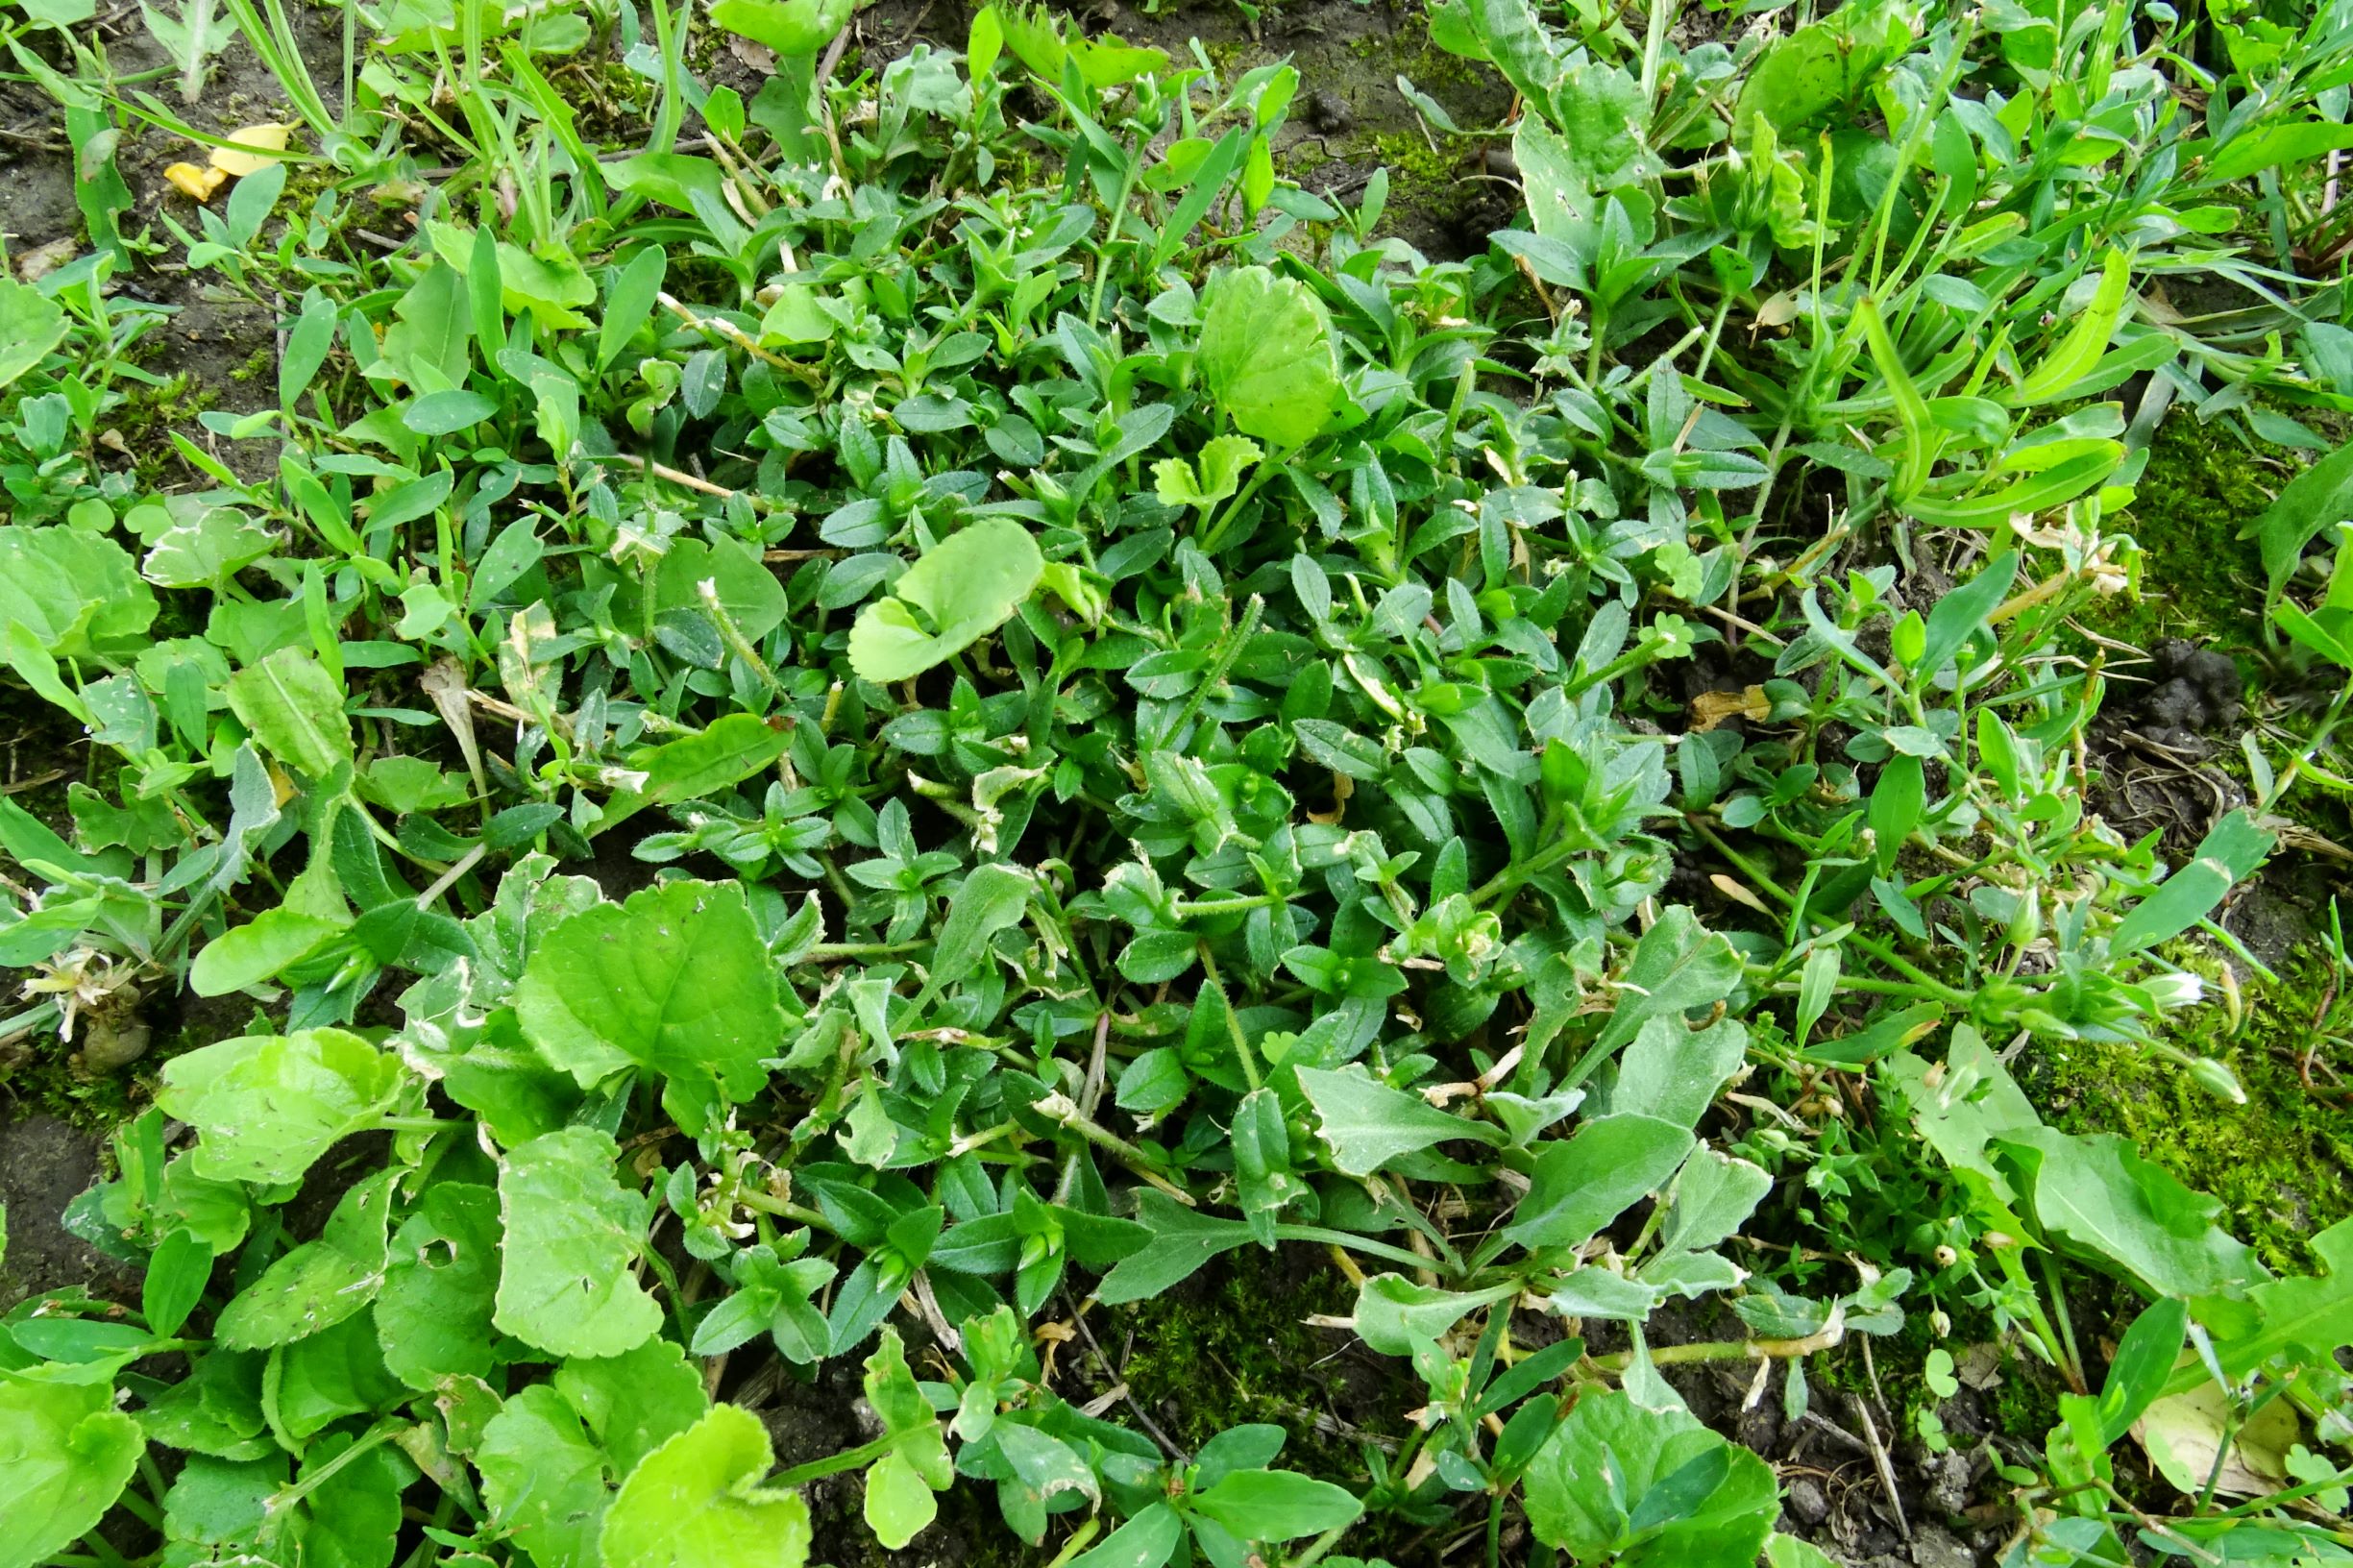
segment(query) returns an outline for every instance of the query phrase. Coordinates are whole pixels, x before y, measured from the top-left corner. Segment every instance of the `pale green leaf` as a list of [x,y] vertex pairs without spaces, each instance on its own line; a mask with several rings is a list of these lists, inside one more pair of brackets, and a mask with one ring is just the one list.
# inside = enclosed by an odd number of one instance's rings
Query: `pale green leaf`
[[1216,275],[1209,287],[1198,362],[1210,393],[1237,428],[1283,452],[1298,447],[1316,437],[1330,423],[1341,391],[1331,326],[1322,305],[1305,285],[1258,265]]
[[333,678],[310,652],[285,647],[232,677],[227,688],[231,709],[262,747],[283,764],[314,779],[326,777],[338,763],[350,763],[354,753],[350,723],[343,706],[343,694]]
[[616,1475],[626,1475],[651,1451],[693,1425],[710,1408],[700,1374],[689,1363],[681,1347],[670,1340],[655,1337],[618,1356],[597,1359],[572,1358],[555,1373],[554,1385],[609,1455]]
[[1703,1145],[1692,1153],[1677,1176],[1670,1196],[1667,1217],[1659,1237],[1663,1252],[1695,1251],[1710,1248],[1734,1235],[1772,1188],[1772,1176],[1758,1165]]
[[222,1311],[215,1327],[215,1338],[232,1349],[257,1349],[282,1344],[315,1334],[355,1314],[373,1301],[385,1276],[392,1185],[403,1172],[396,1168],[377,1173],[351,1187],[337,1203],[318,1239],[298,1246],[278,1259]]
[[0,1568],[35,1568],[97,1526],[134,1473],[145,1444],[137,1422],[113,1408],[110,1384],[0,1379]]
[[550,1384],[528,1386],[508,1399],[483,1428],[476,1459],[494,1525],[513,1535],[540,1565],[594,1564],[596,1545],[609,1498],[604,1455],[587,1433],[579,1417]]
[[498,1193],[488,1186],[444,1181],[430,1187],[393,1236],[375,1317],[386,1366],[408,1386],[425,1390],[453,1375],[489,1376],[496,1364],[491,1322],[501,1262],[501,1228]]
[[2113,1263],[2158,1294],[2187,1298],[2234,1294],[2267,1276],[2252,1251],[2217,1225],[2222,1208],[2215,1199],[2192,1190],[2123,1139],[2112,1135],[2069,1136],[2045,1127],[2013,1135],[2008,1143],[2031,1174],[2030,1195],[2034,1215],[2049,1236]]
[[933,1491],[905,1456],[895,1450],[874,1462],[867,1472],[863,1507],[864,1519],[886,1550],[895,1552],[903,1548],[937,1517],[938,1506]]
[[325,945],[348,927],[349,920],[338,920],[282,905],[262,911],[247,923],[228,930],[202,948],[189,969],[188,987],[200,996],[216,996],[260,985]]
[[617,1356],[650,1338],[660,1327],[662,1311],[630,1272],[647,1230],[648,1200],[622,1189],[614,1171],[620,1150],[609,1136],[590,1128],[573,1127],[535,1139],[507,1154],[499,1180],[505,1241],[493,1322],[501,1331],[560,1357]]
[[779,1050],[785,1021],[776,999],[773,965],[748,910],[741,885],[680,879],[641,890],[622,904],[601,904],[567,919],[531,952],[516,997],[524,1033],[546,1059],[586,1088],[634,1065],[670,1078],[664,1103],[682,1125],[699,1131],[714,1095],[738,1104],[757,1093],[767,1079],[762,1061]]
[[753,1414],[733,1405],[719,1405],[691,1429],[670,1439],[646,1458],[627,1479],[606,1513],[600,1540],[604,1568],[803,1568],[813,1537],[807,1506],[797,1492],[759,1485],[774,1462],[767,1431]]
[[69,326],[64,308],[35,286],[0,275],[0,388],[4,388],[38,364],[42,357],[63,340]]
[[846,22],[853,8],[853,0],[716,0],[709,16],[715,25],[762,44],[781,57],[806,56],[822,49]]
[[138,645],[157,614],[157,596],[138,576],[131,555],[110,538],[71,527],[0,525],[0,628],[20,624],[35,646],[56,658],[84,658],[129,649]]
[[1420,1097],[1375,1081],[1360,1064],[1334,1070],[1299,1068],[1300,1087],[1317,1113],[1319,1133],[1331,1150],[1334,1165],[1349,1175],[1369,1176],[1390,1162],[1449,1139],[1467,1139],[1498,1146],[1507,1139],[1502,1129],[1435,1108]]
[[296,1180],[336,1140],[372,1125],[395,1099],[405,1074],[398,1060],[345,1030],[320,1027],[283,1036],[249,1036],[217,1042],[175,1057],[164,1066],[157,1102],[167,1114],[195,1125],[204,1136],[191,1159],[192,1174],[213,1181],[241,1181],[266,1185]]
[[1369,1277],[1360,1286],[1353,1316],[1357,1335],[1370,1349],[1385,1355],[1410,1356],[1417,1343],[1434,1340],[1452,1329],[1463,1316],[1482,1306],[1507,1299],[1519,1292],[1519,1285],[1511,1283],[1473,1292],[1451,1292],[1418,1284],[1391,1272]]
[[906,680],[943,662],[1003,623],[1035,587],[1044,563],[1034,538],[1018,523],[1000,517],[982,519],[927,550],[893,585],[891,594],[865,606],[852,627],[848,646],[852,668],[862,679],[878,682]]

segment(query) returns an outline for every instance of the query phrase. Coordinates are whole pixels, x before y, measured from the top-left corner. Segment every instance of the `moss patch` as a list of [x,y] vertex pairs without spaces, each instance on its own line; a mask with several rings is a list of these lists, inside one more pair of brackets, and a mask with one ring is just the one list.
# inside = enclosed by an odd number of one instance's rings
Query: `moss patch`
[[2237,538],[2241,527],[2263,511],[2296,467],[2285,450],[2249,443],[2232,423],[2203,424],[2179,412],[2160,423],[2133,503],[2116,526],[2139,543],[2145,558],[2144,591],[2138,604],[2116,599],[2093,609],[2084,618],[2096,631],[2142,648],[2168,635],[2213,642],[2229,651],[2254,648],[2261,635],[2262,569],[2254,541]]
[[2171,1042],[2190,1054],[2214,1056],[2230,1066],[2249,1097],[2246,1106],[2229,1106],[2198,1087],[2186,1069],[2127,1044],[2078,1043],[2044,1050],[2028,1076],[2028,1086],[2055,1124],[2071,1133],[2119,1133],[2190,1188],[2212,1194],[2224,1205],[2223,1223],[2281,1273],[2309,1273],[2318,1266],[2306,1248],[2309,1237],[2353,1212],[2353,1097],[2332,1090],[2318,1074],[2319,1090],[2307,1090],[2299,1069],[2302,1054],[2315,1038],[2314,1019],[2328,992],[2324,966],[2310,960],[2289,970],[2280,986],[2250,990],[2244,1027],[2232,1037],[2221,1006],[2208,1006],[2187,1016]]
[[[1293,1433],[1281,1463],[1318,1475],[1361,1474],[1362,1464],[1356,1443],[1337,1430],[1340,1422],[1400,1437],[1403,1412],[1419,1399],[1384,1399],[1384,1392],[1402,1394],[1410,1371],[1356,1350],[1333,1357],[1347,1337],[1305,1324],[1311,1313],[1347,1313],[1355,1293],[1333,1269],[1316,1267],[1313,1251],[1290,1245],[1272,1257],[1250,1247],[1228,1256],[1204,1282],[1113,1312],[1116,1335],[1134,1335],[1124,1346],[1097,1323],[1097,1333],[1137,1400],[1176,1442],[1192,1451],[1231,1425],[1268,1422]],[[1391,1390],[1379,1390],[1383,1372],[1393,1371]]]

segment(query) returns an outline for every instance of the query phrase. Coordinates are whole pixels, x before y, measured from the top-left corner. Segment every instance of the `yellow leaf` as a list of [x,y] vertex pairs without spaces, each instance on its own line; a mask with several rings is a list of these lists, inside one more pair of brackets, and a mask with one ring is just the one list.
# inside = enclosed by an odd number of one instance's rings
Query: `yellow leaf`
[[1690,704],[1694,730],[1704,732],[1713,730],[1729,719],[1737,717],[1759,723],[1770,717],[1773,703],[1761,685],[1751,684],[1739,693],[1717,691],[1701,692]]
[[[2181,1493],[2194,1497],[2203,1491],[2231,1425],[2227,1398],[2212,1382],[2204,1383],[2191,1392],[2155,1401],[2132,1430],[2157,1470]],[[2300,1436],[2300,1425],[2287,1399],[2274,1399],[2232,1433],[2231,1451],[2214,1484],[2218,1495],[2258,1496],[2288,1485],[2285,1453]]]
[[226,138],[233,146],[212,148],[209,159],[211,166],[227,175],[243,178],[278,159],[263,155],[284,151],[291,126],[273,122],[265,122],[236,130]]
[[225,172],[215,167],[201,167],[182,160],[164,168],[163,175],[166,182],[198,203],[207,202],[210,196],[229,178]]

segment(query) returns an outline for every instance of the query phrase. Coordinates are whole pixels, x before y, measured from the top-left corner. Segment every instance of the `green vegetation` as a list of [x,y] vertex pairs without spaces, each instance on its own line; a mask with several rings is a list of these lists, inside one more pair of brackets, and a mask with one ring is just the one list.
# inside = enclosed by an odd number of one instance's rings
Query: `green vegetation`
[[[852,32],[854,0],[305,8],[265,0],[141,9],[167,68],[124,69],[89,0],[37,0],[3,18],[15,81],[55,100],[80,231],[0,288],[0,696],[38,777],[0,801],[6,1091],[108,1131],[107,1179],[52,1215],[136,1283],[90,1292],[56,1279],[0,1314],[0,1568],[794,1568],[930,1551],[1074,1568],[1455,1561],[1799,1568],[1829,1561],[1753,1423],[1845,1437],[1892,1509],[1931,1509],[2008,1567],[2351,1561],[2353,964],[2309,867],[2340,857],[2353,661],[2353,317],[2339,276],[2353,11],[1866,1],[1744,12],[1445,0],[1363,48],[1421,123],[1344,129],[1357,110],[1233,43],[1168,50],[1006,5],[974,13],[960,50]],[[172,299],[253,314],[265,333],[187,361]],[[158,207],[130,189],[135,137],[184,139]],[[284,117],[238,126],[223,73],[258,66]],[[1317,196],[1295,179],[1371,151],[1392,165]],[[1478,241],[1448,257],[1396,237],[1402,216]]]

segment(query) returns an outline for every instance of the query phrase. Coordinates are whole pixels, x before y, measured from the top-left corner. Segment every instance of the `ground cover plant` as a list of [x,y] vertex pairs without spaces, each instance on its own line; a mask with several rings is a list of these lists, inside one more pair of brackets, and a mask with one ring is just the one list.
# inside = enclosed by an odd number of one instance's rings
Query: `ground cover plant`
[[[2342,926],[2329,897],[2282,943],[2239,914],[2341,865],[2353,656],[2353,305],[2343,291],[2353,6],[1613,7],[1453,0],[1385,15],[1429,47],[1376,90],[1413,118],[1400,156],[1316,174],[1348,112],[1291,62],[1181,41],[1214,16],[1142,17],[1140,42],[1066,13],[991,5],[884,48],[845,0],[141,6],[138,18],[44,0],[4,13],[11,76],[68,149],[78,230],[0,275],[0,686],[23,733],[75,737],[69,776],[0,796],[8,1085],[110,1122],[105,1178],[58,1213],[0,1214],[82,1239],[98,1270],[0,1299],[0,1565],[778,1565],[868,1560],[1158,1564],[2322,1563],[2353,1560],[2353,1238]],[[197,297],[266,323],[248,407],[173,415],[159,350]],[[2155,459],[2188,430],[2246,457],[2253,501],[2201,507]],[[1451,239],[1397,204],[1457,181],[1497,194]],[[1231,1355],[1274,1390],[1234,1420],[1189,1401]],[[258,62],[274,119],[230,116],[209,83]],[[2288,1199],[2214,1131],[2293,1151]],[[1758,1425],[1839,1443],[1835,1471],[1765,1450]],[[1336,1358],[1356,1370],[1344,1414],[1301,1392]]]

